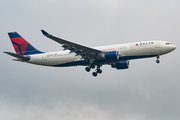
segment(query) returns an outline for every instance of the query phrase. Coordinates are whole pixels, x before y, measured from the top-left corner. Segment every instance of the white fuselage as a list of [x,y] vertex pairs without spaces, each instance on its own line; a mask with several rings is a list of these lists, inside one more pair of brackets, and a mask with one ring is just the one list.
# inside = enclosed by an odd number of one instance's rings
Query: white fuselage
[[[160,55],[162,55],[168,53],[172,51],[176,48],[176,46],[171,44],[171,43],[164,41],[145,41],[141,42],[131,43],[124,44],[110,45],[108,46],[94,47],[94,49],[100,50],[105,52],[110,51],[117,51],[122,59],[120,59],[116,62],[120,61],[134,59],[145,58],[150,57],[154,57]],[[69,49],[64,51],[51,52],[39,54],[29,55],[31,59],[27,62],[30,63],[39,65],[50,66],[60,66],[64,64],[64,66],[69,66],[86,65],[85,61],[84,63],[77,62],[80,61],[84,61],[84,59],[79,55],[76,56],[76,53],[70,53]],[[103,62],[102,64],[108,64],[108,60],[107,62]],[[67,64],[69,63],[74,63],[72,64]],[[16,60],[18,59],[13,59]]]

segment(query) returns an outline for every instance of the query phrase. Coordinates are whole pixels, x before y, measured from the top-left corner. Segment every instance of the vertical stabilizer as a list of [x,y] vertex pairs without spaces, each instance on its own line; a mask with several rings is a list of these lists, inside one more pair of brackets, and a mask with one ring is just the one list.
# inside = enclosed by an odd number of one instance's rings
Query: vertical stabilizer
[[8,34],[10,38],[12,43],[15,50],[18,55],[28,55],[35,54],[44,53],[40,51],[35,48],[22,37],[16,32],[11,32],[9,33]]

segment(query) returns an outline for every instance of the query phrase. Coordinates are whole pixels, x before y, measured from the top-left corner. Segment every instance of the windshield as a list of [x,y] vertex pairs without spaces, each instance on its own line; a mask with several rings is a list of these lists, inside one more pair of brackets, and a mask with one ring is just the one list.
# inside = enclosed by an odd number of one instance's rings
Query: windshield
[[166,45],[172,45],[172,43],[166,43]]

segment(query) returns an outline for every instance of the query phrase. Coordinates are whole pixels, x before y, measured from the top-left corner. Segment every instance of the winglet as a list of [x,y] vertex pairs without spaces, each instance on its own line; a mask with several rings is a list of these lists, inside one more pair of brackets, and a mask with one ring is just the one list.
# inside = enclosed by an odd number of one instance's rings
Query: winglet
[[46,36],[50,35],[50,34],[43,30],[41,30],[42,34]]

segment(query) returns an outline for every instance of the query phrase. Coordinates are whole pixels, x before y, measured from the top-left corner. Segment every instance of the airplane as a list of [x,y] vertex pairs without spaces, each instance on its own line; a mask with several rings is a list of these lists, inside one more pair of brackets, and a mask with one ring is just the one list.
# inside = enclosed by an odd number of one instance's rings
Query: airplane
[[115,68],[118,70],[124,69],[128,69],[129,67],[129,61],[135,59],[140,59],[145,58],[156,57],[157,58],[156,63],[160,63],[159,59],[161,55],[167,54],[177,48],[176,47],[176,46],[169,42],[163,41],[150,40],[150,41],[137,42],[124,44],[120,44],[104,46],[96,47],[89,47],[82,45],[69,41],[56,37],[50,34],[43,30],[41,30],[42,34],[48,38],[49,38],[57,42],[62,45],[63,49],[63,51],[50,52],[43,52],[38,50],[29,43],[22,37],[16,32],[9,32],[8,34],[10,38],[16,53],[7,52],[3,52],[11,56],[13,56],[13,60],[39,65],[55,67],[59,67],[80,66],[86,66],[85,69],[89,73],[91,69],[95,69],[95,70],[92,74],[95,78],[97,75],[102,73],[102,70],[99,68],[103,65],[109,65],[113,68]]

